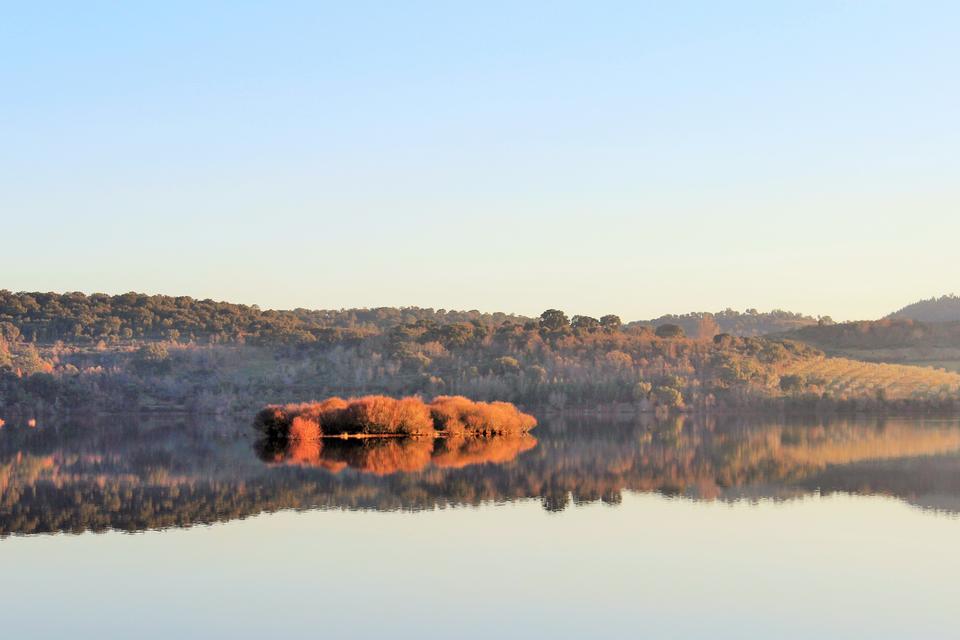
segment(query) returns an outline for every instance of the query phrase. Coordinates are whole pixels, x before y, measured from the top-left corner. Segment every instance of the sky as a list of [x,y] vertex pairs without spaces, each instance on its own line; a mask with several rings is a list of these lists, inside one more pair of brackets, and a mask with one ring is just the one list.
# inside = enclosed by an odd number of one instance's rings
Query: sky
[[415,306],[537,314],[546,308],[635,319],[699,310],[780,308],[839,319],[876,318],[916,300],[960,290],[960,160],[959,5],[951,2],[296,2],[16,3],[0,2],[0,288],[12,290],[161,293],[257,304],[265,308]]

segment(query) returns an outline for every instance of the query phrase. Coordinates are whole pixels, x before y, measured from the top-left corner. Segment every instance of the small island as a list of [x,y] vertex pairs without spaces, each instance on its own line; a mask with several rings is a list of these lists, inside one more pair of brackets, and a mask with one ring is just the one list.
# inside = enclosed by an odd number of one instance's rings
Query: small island
[[281,405],[269,405],[259,412],[253,425],[269,439],[306,441],[327,437],[376,437],[393,436],[412,437],[517,435],[526,433],[535,427],[537,422],[533,416],[522,412],[512,403],[474,401],[461,396],[439,396],[429,403],[416,396],[397,398],[377,395],[346,399],[333,397],[317,402]]
[[317,402],[267,406],[258,413],[253,425],[264,435],[256,446],[259,457],[270,464],[320,467],[335,473],[347,468],[378,475],[421,471],[430,465],[439,468],[458,468],[477,464],[509,462],[536,445],[536,440],[527,434],[538,423],[534,417],[521,411],[512,403],[474,401],[462,396],[438,396],[429,403],[416,396],[397,398],[376,395],[346,399],[334,397]]

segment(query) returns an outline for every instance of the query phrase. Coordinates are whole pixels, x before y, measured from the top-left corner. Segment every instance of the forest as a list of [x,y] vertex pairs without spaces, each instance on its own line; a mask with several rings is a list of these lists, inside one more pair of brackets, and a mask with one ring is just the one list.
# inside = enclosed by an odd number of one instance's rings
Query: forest
[[74,344],[125,343],[143,340],[159,340],[188,343],[222,344],[226,343],[268,345],[325,343],[331,344],[358,339],[387,330],[397,325],[424,322],[437,324],[468,323],[488,327],[497,326],[508,320],[525,321],[530,319],[507,314],[425,309],[413,307],[335,310],[261,310],[257,307],[209,300],[198,300],[185,296],[176,297],[130,293],[118,295],[71,293],[15,293],[0,289],[0,336],[9,340],[18,337],[33,343],[48,344],[60,341]]
[[[21,335],[30,342],[113,343],[145,339],[213,343],[286,344],[341,341],[352,337],[359,338],[402,324],[429,322],[437,324],[470,323],[494,328],[506,321],[523,324],[537,319],[510,314],[439,310],[418,307],[329,310],[262,311],[257,307],[209,300],[134,293],[110,296],[105,294],[18,292],[0,291],[0,335]],[[833,323],[829,318],[817,318],[780,310],[762,313],[753,308],[743,312],[728,309],[714,313],[699,312],[680,315],[665,315],[652,320],[631,322],[628,326],[655,328],[660,325],[676,324],[689,336],[709,338],[720,332],[740,336],[755,336],[792,330],[803,326]],[[574,316],[574,324],[588,329],[592,322],[604,322],[584,316]],[[620,320],[611,314],[606,321],[618,324]]]
[[826,355],[809,334],[852,331],[849,325],[833,325],[824,319],[793,332],[757,337],[718,333],[701,322],[695,335],[677,323],[624,323],[613,313],[596,318],[550,309],[533,319],[508,314],[411,308],[327,311],[262,311],[254,307],[168,296],[12,293],[0,291],[0,420],[21,416],[35,418],[59,412],[171,412],[252,414],[264,406],[335,396],[462,396],[481,401],[500,401],[552,411],[595,411],[641,413],[755,411],[827,411],[950,412],[960,409],[960,375],[939,369],[853,361]]

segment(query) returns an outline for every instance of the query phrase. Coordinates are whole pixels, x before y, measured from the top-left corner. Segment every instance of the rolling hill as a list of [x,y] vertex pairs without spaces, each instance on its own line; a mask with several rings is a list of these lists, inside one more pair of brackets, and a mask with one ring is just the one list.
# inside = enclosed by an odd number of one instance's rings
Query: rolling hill
[[907,319],[882,319],[884,320],[851,322],[827,326],[809,326],[776,335],[777,337],[793,340],[821,349],[828,355],[881,363],[909,364],[960,371],[960,321],[931,323]]
[[[666,324],[672,324],[681,327],[686,335],[704,338],[710,338],[717,333],[726,333],[741,337],[753,337],[766,334],[784,332],[806,326],[817,325],[820,320],[810,316],[778,309],[768,312],[760,312],[755,309],[740,312],[729,308],[719,312],[694,312],[683,314],[668,314],[650,320],[631,322],[628,326],[656,327]],[[823,318],[824,323],[831,324],[830,318]]]
[[930,323],[953,322],[960,322],[960,296],[951,294],[919,301],[909,305],[887,316],[887,319],[907,319]]

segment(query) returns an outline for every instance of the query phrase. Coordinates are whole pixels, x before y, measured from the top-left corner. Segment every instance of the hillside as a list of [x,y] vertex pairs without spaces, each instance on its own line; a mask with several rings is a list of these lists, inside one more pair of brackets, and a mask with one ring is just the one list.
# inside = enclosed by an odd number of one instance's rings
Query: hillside
[[[678,325],[687,335],[704,338],[711,338],[720,332],[742,337],[751,337],[788,331],[804,326],[817,325],[819,320],[810,316],[779,310],[762,312],[752,309],[743,312],[727,309],[719,312],[694,312],[680,315],[670,314],[646,321],[631,322],[628,326],[640,326],[655,327],[667,324]],[[825,317],[822,321],[828,324],[833,322]]]
[[900,363],[960,370],[960,322],[927,323],[908,319],[886,319],[877,321],[866,321],[843,323],[830,326],[811,326],[780,334],[776,337],[799,341],[822,350],[828,354],[875,362]]
[[836,357],[822,357],[796,363],[785,367],[780,385],[795,377],[806,382],[807,386],[816,385],[822,387],[824,393],[837,398],[849,397],[880,396],[888,400],[906,400],[933,396],[950,397],[960,392],[960,374],[941,369],[893,364],[881,364]]
[[675,325],[624,326],[616,316],[568,318],[561,310],[546,310],[536,321],[501,314],[405,309],[334,311],[261,311],[253,307],[158,296],[95,296],[3,293],[0,303],[0,419],[13,414],[40,415],[57,411],[187,411],[197,413],[252,412],[267,404],[301,402],[323,397],[377,395],[461,395],[480,400],[497,400],[560,411],[608,410],[656,413],[795,409],[825,411],[953,411],[960,408],[960,375],[926,369],[880,365],[863,368],[825,356],[809,337],[829,330],[845,336],[850,327],[805,327],[791,334],[799,338],[716,336],[712,339],[691,337]]
[[950,294],[919,301],[909,305],[887,316],[888,319],[907,319],[930,323],[951,322],[960,322],[960,296]]

